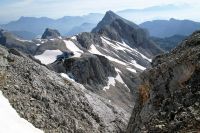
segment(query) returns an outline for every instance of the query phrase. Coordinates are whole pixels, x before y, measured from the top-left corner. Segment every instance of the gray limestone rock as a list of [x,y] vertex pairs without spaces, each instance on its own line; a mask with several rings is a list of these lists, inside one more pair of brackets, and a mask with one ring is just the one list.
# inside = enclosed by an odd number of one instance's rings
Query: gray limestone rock
[[158,56],[153,60],[152,65],[154,67],[142,73],[141,76],[142,82],[138,90],[138,99],[135,106],[128,126],[127,133],[154,132],[176,132],[180,133],[187,132],[198,132],[200,129],[200,118],[199,120],[200,112],[200,76],[199,78],[200,70],[200,32],[198,31],[182,42],[182,44],[176,48],[171,52],[163,55]]

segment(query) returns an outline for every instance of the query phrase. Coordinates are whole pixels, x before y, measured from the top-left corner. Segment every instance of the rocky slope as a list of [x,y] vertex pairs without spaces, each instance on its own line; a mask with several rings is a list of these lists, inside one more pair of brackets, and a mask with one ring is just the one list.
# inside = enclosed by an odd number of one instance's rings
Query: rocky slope
[[14,52],[6,49],[0,46],[0,85],[0,89],[20,116],[30,122],[36,127],[46,132],[64,132],[75,133],[79,132],[86,133],[113,132],[119,132],[124,131],[129,117],[125,110],[114,105],[108,102],[108,100],[101,97],[87,90],[81,85],[74,82],[68,79],[62,77],[58,74],[49,70],[45,67],[35,62],[22,53],[16,51]]
[[138,90],[138,99],[133,111],[130,121],[128,126],[127,133],[154,132],[196,132],[200,131],[200,90],[199,86],[200,82],[199,80],[200,66],[199,62],[200,60],[200,31],[194,33],[179,46],[169,53],[162,55],[158,56],[153,60],[152,64],[152,68],[146,71],[141,74],[141,78],[142,82]]

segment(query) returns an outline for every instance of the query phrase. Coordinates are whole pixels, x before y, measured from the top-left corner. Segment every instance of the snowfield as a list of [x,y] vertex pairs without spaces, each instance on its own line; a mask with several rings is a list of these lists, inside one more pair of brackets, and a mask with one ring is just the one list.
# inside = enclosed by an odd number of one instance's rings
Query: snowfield
[[72,41],[68,40],[64,40],[65,43],[67,48],[68,49],[72,52],[74,53],[74,57],[80,57],[83,52],[83,51],[78,48]]
[[46,65],[49,64],[54,63],[52,62],[56,61],[58,55],[62,55],[63,52],[59,50],[48,50],[44,51],[41,55],[39,55],[34,56],[35,58],[41,61],[41,63]]
[[4,97],[1,91],[0,92],[0,133],[42,133],[44,132],[39,129],[35,128],[32,124],[27,121],[19,116],[15,110],[10,104],[8,100]]

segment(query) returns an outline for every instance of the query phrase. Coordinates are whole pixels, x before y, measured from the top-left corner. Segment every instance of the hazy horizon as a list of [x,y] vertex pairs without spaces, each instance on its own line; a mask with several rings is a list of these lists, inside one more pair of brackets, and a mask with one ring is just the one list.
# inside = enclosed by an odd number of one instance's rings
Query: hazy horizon
[[143,0],[118,0],[117,2],[114,0],[107,1],[103,0],[97,2],[89,0],[76,0],[72,1],[66,0],[45,0],[41,1],[37,0],[1,0],[0,3],[1,10],[0,15],[0,23],[7,23],[18,19],[22,16],[27,17],[46,17],[55,19],[60,18],[64,16],[79,16],[86,15],[90,13],[99,13],[104,14],[106,11],[111,10],[115,12],[126,10],[133,10],[136,15],[131,15],[127,16],[127,12],[124,17],[137,23],[144,21],[158,19],[167,19],[171,18],[180,19],[189,19],[195,21],[200,21],[198,17],[198,13],[200,10],[200,1],[196,0],[186,1],[188,0],[168,0],[164,1],[158,0],[153,1]]

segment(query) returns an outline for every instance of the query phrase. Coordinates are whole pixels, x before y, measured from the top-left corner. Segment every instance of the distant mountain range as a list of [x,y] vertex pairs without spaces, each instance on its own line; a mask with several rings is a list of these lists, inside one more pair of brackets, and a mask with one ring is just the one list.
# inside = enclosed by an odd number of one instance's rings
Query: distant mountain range
[[[0,25],[0,28],[7,30],[24,39],[32,39],[36,37],[41,36],[44,30],[47,28],[57,29],[61,34],[63,36],[72,36],[78,34],[82,32],[90,32],[98,23],[103,18],[104,14],[96,13],[90,13],[90,14],[82,16],[67,16],[57,19],[53,19],[45,17],[38,18],[34,17],[22,17],[18,20],[10,22],[7,24]],[[136,23],[143,22],[145,22],[139,25],[139,26],[148,30],[151,36],[162,38],[168,37],[176,35],[180,35],[187,36],[193,32],[199,29],[200,29],[200,23],[189,20],[178,20],[174,19],[166,20],[156,20],[162,18],[161,16],[160,18],[160,12],[164,14],[166,12],[172,11],[176,11],[178,9],[182,10],[183,6],[179,7],[172,5],[165,5],[163,6],[157,6],[141,9],[128,9],[116,12],[116,14],[117,14],[130,21]],[[169,16],[167,17],[163,17],[166,18],[170,18]],[[153,13],[154,17],[151,17]],[[146,21],[148,20],[154,20],[152,21]],[[140,16],[138,19],[138,15]]]
[[[29,36],[36,35],[35,36],[35,37],[38,35],[42,35],[43,31],[47,28],[51,28],[56,29],[63,35],[71,35],[71,33],[77,33],[77,31],[77,30],[73,28],[77,27],[85,26],[85,24],[87,24],[91,23],[92,25],[89,26],[88,29],[87,29],[83,31],[88,31],[89,28],[90,30],[95,27],[98,22],[103,18],[103,14],[93,13],[83,16],[66,16],[62,18],[58,19],[53,19],[45,17],[38,18],[32,17],[21,17],[19,20],[13,21],[7,24],[0,25],[0,28],[10,31],[17,31],[16,35],[23,36],[24,39],[29,39]],[[80,29],[79,33],[80,32],[84,29]],[[27,38],[27,32],[29,35]],[[93,26],[92,28],[90,27]]]
[[161,38],[155,37],[151,37],[152,40],[161,48],[166,51],[169,51],[173,49],[179,45],[181,43],[179,42],[185,41],[183,40],[187,38],[187,36],[179,35],[174,35],[170,37]]
[[200,29],[200,24],[199,22],[195,22],[190,20],[178,20],[171,18],[173,19],[167,20],[160,20],[148,21],[141,24],[140,23],[140,27],[147,29],[150,33],[151,36],[159,37],[163,38],[165,37],[169,37],[175,35],[180,35],[187,36],[194,32],[195,31]]
[[78,34],[82,32],[89,32],[98,24],[94,23],[96,24],[92,23],[84,23],[79,26],[77,26],[73,28],[65,34],[69,36],[71,35],[75,35]]

